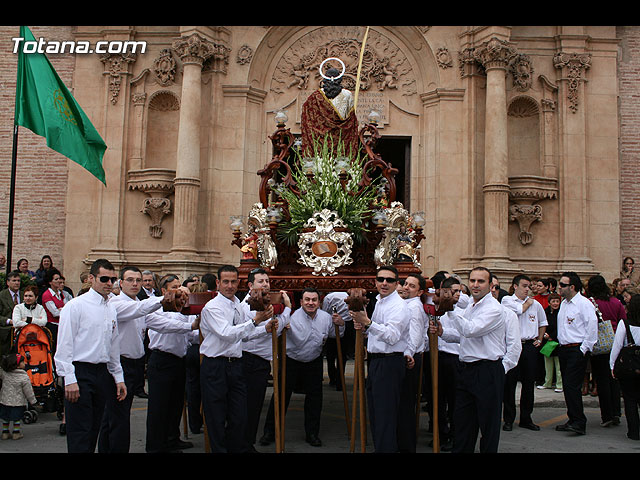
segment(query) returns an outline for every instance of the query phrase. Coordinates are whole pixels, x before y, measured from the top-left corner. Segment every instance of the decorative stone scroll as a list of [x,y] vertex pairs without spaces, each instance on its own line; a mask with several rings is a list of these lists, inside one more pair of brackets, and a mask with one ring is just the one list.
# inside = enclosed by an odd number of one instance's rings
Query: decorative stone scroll
[[530,230],[530,227],[533,222],[538,221],[542,219],[542,207],[539,205],[527,205],[513,204],[510,208],[510,220],[518,222],[520,229],[518,237],[521,243],[524,245],[531,243],[533,239],[533,235]]
[[578,103],[578,92],[580,82],[584,81],[583,74],[591,65],[591,54],[584,54],[559,52],[554,56],[553,61],[555,68],[562,69],[567,66],[568,93],[569,107],[573,113],[577,113]]
[[143,169],[141,170],[130,170],[128,173],[128,186],[129,190],[138,190],[143,192],[149,196],[143,202],[143,207],[140,212],[147,214],[151,219],[151,224],[149,227],[149,233],[152,238],[161,238],[163,233],[162,222],[165,216],[169,215],[172,210],[172,204],[168,197],[174,192],[174,185],[175,171],[167,169]]

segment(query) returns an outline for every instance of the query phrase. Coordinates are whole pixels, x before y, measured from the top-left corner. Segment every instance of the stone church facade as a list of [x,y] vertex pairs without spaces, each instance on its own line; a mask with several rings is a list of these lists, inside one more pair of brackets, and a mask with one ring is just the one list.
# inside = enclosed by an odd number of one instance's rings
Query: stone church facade
[[[638,113],[637,97],[640,28],[599,26],[422,26],[382,27],[370,27],[363,55],[357,113],[363,123],[373,109],[380,115],[381,155],[397,169],[398,198],[408,210],[426,212],[420,263],[428,276],[441,269],[465,274],[476,264],[486,265],[505,280],[520,272],[553,276],[570,269],[584,276],[600,272],[610,281],[617,276],[623,255],[640,255],[637,177]],[[276,112],[285,111],[291,132],[300,135],[300,112],[306,97],[319,87],[319,64],[330,56],[345,62],[344,86],[354,89],[365,26],[276,26],[184,27],[60,26],[31,28],[35,36],[88,42],[133,40],[146,42],[145,53],[50,55],[50,59],[109,147],[104,158],[107,187],[77,165],[45,147],[42,140],[22,128],[20,132],[13,261],[26,256],[34,270],[42,254],[51,254],[72,286],[95,258],[107,257],[117,266],[132,264],[161,273],[203,273],[225,263],[238,264],[241,252],[231,242],[230,215],[246,215],[258,198],[259,170],[270,160]],[[6,119],[0,143],[2,151],[1,194],[8,200],[15,59],[6,40],[1,53],[5,66],[1,104]],[[6,238],[8,205],[0,206],[0,238]],[[17,27],[1,27],[5,40],[17,35]]]

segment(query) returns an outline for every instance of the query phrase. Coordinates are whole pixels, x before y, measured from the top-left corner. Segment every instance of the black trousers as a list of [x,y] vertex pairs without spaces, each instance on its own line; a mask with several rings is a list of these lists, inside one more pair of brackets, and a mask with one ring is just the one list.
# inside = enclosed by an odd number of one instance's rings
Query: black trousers
[[620,380],[619,382],[624,402],[624,408],[627,425],[627,435],[631,438],[640,440],[640,418],[639,414],[640,402],[640,380]]
[[199,433],[203,424],[203,420],[201,412],[201,398],[200,375],[200,363],[199,344],[194,344],[189,347],[185,358],[186,372],[186,386],[187,414],[189,428],[192,433]]
[[[455,430],[454,416],[457,376],[459,368],[459,356],[446,352],[439,352],[438,359],[438,402],[439,432],[443,441],[452,440]],[[426,351],[425,362],[429,362],[429,352]]]
[[255,445],[259,423],[268,384],[269,375],[271,371],[271,362],[259,356],[249,352],[243,352],[242,360],[243,368],[247,386],[247,418],[246,439],[248,446]]
[[143,356],[139,359],[132,359],[121,356],[120,361],[123,369],[125,385],[127,390],[127,395],[124,400],[118,401],[115,395],[108,398],[106,403],[99,436],[98,445],[98,449],[99,453],[128,453],[130,448],[130,412],[134,397],[134,392],[144,384],[144,375],[140,368],[140,364],[144,365],[145,360]]
[[423,353],[421,352],[414,355],[415,365],[410,369],[406,369],[402,385],[400,397],[400,405],[398,413],[398,424],[397,428],[398,446],[398,451],[406,453],[416,453],[416,415],[418,399],[417,397],[421,371],[420,370],[423,362]]
[[474,453],[478,434],[481,433],[480,446],[480,453],[497,453],[500,435],[500,426],[505,380],[506,375],[501,360],[491,361],[484,360],[470,363],[459,362],[458,381],[456,393],[454,419],[455,423],[455,431],[453,453]]
[[505,423],[513,424],[516,416],[516,392],[517,382],[521,380],[520,411],[520,424],[526,424],[533,423],[532,416],[534,405],[535,384],[539,357],[539,350],[534,346],[532,341],[527,341],[522,344],[522,351],[518,362],[516,366],[507,372],[505,382],[503,414],[503,419]]
[[169,353],[157,350],[152,350],[148,362],[147,372],[148,390],[148,395],[146,427],[146,452],[151,453],[158,453],[172,451],[174,444],[180,439],[180,424],[185,398],[185,379],[186,373],[184,357],[179,357]]
[[247,451],[246,433],[247,423],[247,387],[241,358],[229,359],[225,357],[209,357],[205,356],[202,361],[200,373],[204,417],[212,453],[243,453]]
[[[285,400],[285,414],[287,410],[293,391],[300,385],[305,394],[304,407],[304,427],[306,436],[319,436],[320,423],[323,399],[322,385],[323,373],[322,354],[315,359],[308,362],[301,362],[286,356],[286,363]],[[275,429],[274,398],[272,394],[264,427],[264,434],[269,435],[275,435]]]
[[[614,416],[619,416],[619,403],[620,391],[615,385],[615,381],[611,374],[609,363],[610,355],[608,354],[591,355],[590,359],[593,377],[596,383],[601,414],[601,420],[604,422],[612,420]],[[618,400],[617,409],[616,408],[616,395]]]
[[[324,351],[326,357],[327,367],[327,372],[330,385],[334,385],[341,388],[341,378],[338,370],[339,366],[339,358],[336,338],[331,337],[326,340]],[[343,375],[346,367],[346,356],[344,339],[340,338],[341,346],[343,369]]]
[[567,408],[568,423],[582,429],[586,428],[586,417],[584,413],[582,397],[582,388],[587,362],[587,357],[583,354],[578,346],[559,346],[557,349],[563,383],[563,390],[565,401]]
[[395,453],[399,451],[398,442],[398,422],[402,387],[406,371],[405,360],[402,354],[378,357],[374,354],[369,354],[370,359],[366,384],[367,402],[371,432],[376,453]]
[[108,371],[106,364],[94,364],[82,362],[73,362],[80,396],[77,402],[71,403],[65,399],[66,434],[68,453],[93,453],[95,450],[106,403],[109,398],[116,396],[115,382],[112,376]]

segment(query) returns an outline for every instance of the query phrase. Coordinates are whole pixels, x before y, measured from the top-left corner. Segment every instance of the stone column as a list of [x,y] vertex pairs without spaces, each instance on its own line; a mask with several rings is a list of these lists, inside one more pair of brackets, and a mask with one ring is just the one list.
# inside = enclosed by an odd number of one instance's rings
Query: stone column
[[485,263],[495,267],[509,264],[508,253],[508,225],[509,219],[508,206],[509,198],[508,165],[507,113],[506,96],[506,77],[509,60],[515,55],[515,49],[507,43],[494,37],[474,50],[474,56],[485,68],[487,77],[486,84],[485,159],[483,194],[484,202],[484,255]]
[[183,76],[180,113],[180,120],[177,145],[177,154],[176,177],[174,181],[175,196],[173,245],[171,252],[172,256],[184,257],[193,256],[197,253],[196,242],[196,234],[199,190],[200,186],[200,132],[201,110],[201,84],[202,68],[205,60],[213,54],[213,44],[202,37],[197,33],[175,40],[173,47],[183,62]]

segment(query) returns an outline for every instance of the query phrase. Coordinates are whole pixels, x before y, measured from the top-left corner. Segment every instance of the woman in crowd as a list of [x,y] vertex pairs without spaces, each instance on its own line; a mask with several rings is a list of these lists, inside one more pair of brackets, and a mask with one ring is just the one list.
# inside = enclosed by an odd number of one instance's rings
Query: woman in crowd
[[634,265],[635,263],[633,257],[625,257],[623,260],[622,267],[620,273],[621,278],[630,278],[632,285],[637,286],[640,279],[640,270],[635,270]]
[[34,271],[29,270],[29,264],[27,259],[25,258],[21,258],[17,263],[17,270],[22,274],[29,276],[30,279],[34,281],[36,280],[36,275]]
[[[622,347],[627,344],[626,335],[626,329],[629,328],[632,338],[637,345],[640,340],[640,295],[634,294],[627,305],[627,318],[619,322],[617,327],[616,334],[610,357],[610,361],[609,366],[613,376],[613,368]],[[634,440],[640,440],[640,417],[638,411],[640,404],[640,379],[626,379],[620,378],[619,382],[624,402],[625,416],[627,420],[627,437]]]
[[35,273],[35,280],[41,294],[47,289],[46,280],[46,274],[53,266],[52,258],[48,255],[44,255],[41,260],[38,268]]
[[45,309],[47,316],[47,327],[51,332],[54,343],[54,352],[57,339],[57,335],[60,311],[68,301],[70,297],[64,295],[61,280],[62,274],[55,268],[53,267],[48,270],[45,282],[48,286],[47,290],[42,293],[42,303]]
[[12,317],[12,323],[15,328],[21,328],[30,323],[32,323],[42,327],[45,327],[47,323],[47,315],[43,306],[37,303],[37,298],[38,290],[36,286],[30,285],[25,288],[24,293],[24,302],[19,304],[14,307]]
[[[610,353],[591,355],[590,359],[594,381],[596,382],[601,414],[601,426],[605,427],[615,424],[619,424],[620,418],[620,397],[619,386],[610,373],[609,365],[610,361]],[[619,321],[626,319],[626,312],[621,302],[613,296],[604,278],[600,275],[595,275],[588,279],[587,287],[588,293],[598,310],[598,322],[610,320],[615,331]]]

